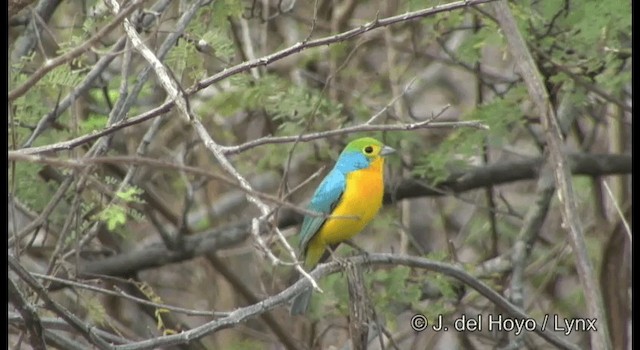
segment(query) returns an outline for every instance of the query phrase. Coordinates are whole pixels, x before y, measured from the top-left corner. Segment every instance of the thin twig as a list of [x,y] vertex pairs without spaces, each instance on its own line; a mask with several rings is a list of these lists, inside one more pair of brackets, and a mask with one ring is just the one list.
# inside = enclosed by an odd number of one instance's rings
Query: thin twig
[[50,298],[47,290],[26,271],[14,257],[8,255],[8,262],[9,268],[15,272],[18,276],[30,286],[51,310],[57,314],[72,326],[86,339],[91,343],[101,349],[110,350],[114,348],[101,337],[96,334],[94,326],[86,324],[74,314]]
[[41,320],[36,311],[35,307],[26,300],[23,294],[18,288],[13,279],[9,278],[8,281],[8,299],[22,316],[28,335],[29,333],[30,345],[36,350],[45,350],[46,348]]
[[[334,136],[361,132],[384,131],[408,131],[422,129],[459,128],[468,127],[487,130],[488,126],[482,122],[474,120],[468,121],[452,121],[440,122],[432,121],[434,117],[429,118],[431,119],[416,123],[402,124],[385,124],[357,125],[334,130],[330,130],[306,134],[299,136],[265,137],[254,140],[235,146],[222,146],[222,152],[226,155],[233,155],[261,145],[295,142],[298,138],[303,142]],[[157,117],[158,115],[169,111],[169,107],[160,112],[147,112],[137,117],[110,125],[102,130],[86,135],[81,136],[70,140],[44,146],[25,148],[13,151],[25,154],[33,154],[53,152],[64,150],[70,150],[84,144],[127,127],[138,124],[150,119]],[[442,111],[435,114],[436,117],[442,114]]]
[[620,219],[625,228],[625,231],[629,240],[629,244],[631,245],[632,241],[632,235],[630,227],[623,213],[623,212],[619,206],[609,186],[606,181],[602,181],[607,192],[610,197],[613,204],[617,212],[620,217]]
[[[45,328],[45,337],[48,337],[46,332],[52,329],[68,331],[72,329],[65,321],[60,318],[45,317],[41,317],[40,320],[42,324]],[[93,330],[99,335],[109,341],[116,343],[122,343],[122,344],[131,342],[130,340],[123,338],[99,329]],[[8,317],[7,319],[9,324],[21,324],[25,323],[25,319],[19,315],[12,312],[8,312]],[[78,349],[85,349],[86,345],[83,347],[78,347]]]
[[206,311],[194,310],[162,304],[152,302],[130,295],[123,291],[117,292],[103,288],[62,278],[31,272],[31,275],[38,278],[68,286],[72,286],[77,288],[84,289],[104,294],[122,298],[141,304],[151,306],[157,308],[161,308],[191,316],[225,317],[229,314],[222,312]]

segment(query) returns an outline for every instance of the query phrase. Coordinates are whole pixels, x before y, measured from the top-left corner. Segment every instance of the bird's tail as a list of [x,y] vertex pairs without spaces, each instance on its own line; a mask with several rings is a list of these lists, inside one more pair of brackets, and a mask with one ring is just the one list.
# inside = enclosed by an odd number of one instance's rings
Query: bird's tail
[[293,299],[292,305],[290,311],[290,315],[301,315],[306,313],[308,309],[312,295],[312,288],[310,287],[305,289]]

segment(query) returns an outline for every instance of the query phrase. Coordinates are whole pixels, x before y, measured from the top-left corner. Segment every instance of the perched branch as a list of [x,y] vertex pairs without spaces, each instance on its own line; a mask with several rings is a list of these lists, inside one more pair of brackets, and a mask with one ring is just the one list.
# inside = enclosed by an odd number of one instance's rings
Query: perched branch
[[[249,304],[254,304],[260,302],[260,298],[252,291],[249,285],[244,281],[242,277],[234,273],[225,262],[218,258],[215,253],[207,253],[206,257],[212,265],[233,287]],[[274,315],[268,312],[260,314],[260,317],[268,327],[288,350],[293,350],[298,348],[290,332],[287,331]]]
[[[198,339],[217,331],[231,327],[279,306],[283,305],[305,288],[309,287],[310,283],[308,279],[300,279],[293,285],[281,292],[252,305],[234,310],[227,317],[209,322],[179,334],[165,336],[113,347],[118,350],[141,350],[162,347],[168,347],[186,343],[194,339]],[[366,256],[358,256],[345,259],[348,263],[362,265],[401,265],[440,273],[459,280],[472,288],[502,309],[507,314],[518,319],[531,319],[531,317],[485,284],[465,271],[452,265],[423,258],[417,257],[388,254],[370,254]],[[542,322],[538,322],[534,332],[551,344],[562,349],[579,349],[577,346],[558,336],[549,329],[543,331],[541,327]],[[320,265],[309,274],[315,279],[342,270],[344,265],[337,262],[332,262]]]

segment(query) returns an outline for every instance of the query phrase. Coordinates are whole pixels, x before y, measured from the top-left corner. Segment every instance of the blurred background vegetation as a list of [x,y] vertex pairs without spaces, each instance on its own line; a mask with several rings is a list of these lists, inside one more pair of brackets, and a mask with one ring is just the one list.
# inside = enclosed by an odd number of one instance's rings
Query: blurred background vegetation
[[[189,97],[189,106],[218,144],[233,146],[268,136],[292,136],[364,124],[376,114],[374,124],[416,123],[437,116],[437,121],[479,120],[490,128],[441,128],[334,135],[307,142],[266,144],[228,155],[233,165],[258,190],[303,205],[346,143],[356,136],[375,136],[400,152],[386,163],[387,201],[379,216],[355,241],[367,251],[417,255],[458,265],[471,273],[493,261],[498,267],[478,277],[508,298],[512,297],[511,253],[523,231],[526,214],[544,199],[538,181],[546,142],[543,129],[489,5],[472,6],[396,23],[320,47],[303,49],[284,58],[236,72],[205,86],[198,82],[240,64],[310,40],[335,35],[380,19],[447,3],[443,1],[269,0],[143,1],[129,17],[146,44],[160,58]],[[228,177],[192,127],[175,109],[162,109],[151,119],[64,148],[46,149],[65,141],[81,139],[115,124],[131,120],[162,105],[169,98],[148,64],[128,43],[120,22],[105,34],[100,31],[115,20],[107,2],[90,0],[9,0],[9,6],[8,231],[9,251],[27,270],[130,294],[157,303],[204,311],[228,311],[257,302],[290,286],[292,267],[269,264],[248,233],[250,220],[259,213],[237,187],[208,177],[155,164],[132,162],[131,157],[150,158],[180,166],[191,166]],[[631,115],[631,1],[525,0],[509,4],[541,73],[564,132],[564,149],[572,161],[577,208],[605,301],[610,334],[615,349],[630,348],[630,327]],[[399,266],[365,270],[367,289],[380,325],[385,327],[384,347],[404,349],[497,348],[514,343],[510,333],[414,332],[408,325],[412,314],[441,315],[449,322],[463,315],[501,312],[483,297],[442,275]],[[187,349],[340,348],[349,343],[348,293],[343,273],[320,279],[324,294],[315,293],[309,317],[293,319],[284,307],[178,347]],[[531,247],[523,274],[521,308],[537,319],[548,313],[570,318],[585,317],[585,301],[555,196],[542,211],[542,223],[527,240]],[[87,322],[126,339],[136,340],[188,330],[212,319],[191,315],[41,278],[52,297]],[[45,326],[47,344],[59,348],[89,345],[76,331]],[[29,342],[13,306],[9,306],[9,347],[27,347]],[[275,221],[295,246],[300,213],[279,209]],[[18,284],[43,321],[55,318],[25,285]],[[519,348],[548,348],[539,337],[527,333]],[[270,230],[264,236],[277,256],[289,258]],[[582,348],[590,348],[588,334],[578,331],[567,338]],[[129,161],[89,163],[88,159],[131,155]],[[73,160],[89,166],[71,168],[50,159]],[[324,166],[320,175],[289,195],[291,191]],[[42,70],[58,57],[70,57],[51,69]],[[198,249],[217,239],[216,250]],[[352,254],[349,247],[341,247],[339,255]],[[369,348],[379,349],[382,343],[374,339]],[[48,159],[21,157],[33,153]]]

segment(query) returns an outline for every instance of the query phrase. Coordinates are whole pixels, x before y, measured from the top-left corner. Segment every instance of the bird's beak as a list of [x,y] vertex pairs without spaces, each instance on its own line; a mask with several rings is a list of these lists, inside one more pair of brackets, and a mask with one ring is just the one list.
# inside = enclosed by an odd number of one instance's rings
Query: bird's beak
[[392,154],[396,152],[396,150],[388,146],[384,146],[381,151],[380,154],[382,156],[384,156]]

